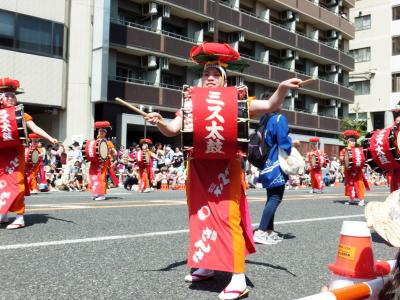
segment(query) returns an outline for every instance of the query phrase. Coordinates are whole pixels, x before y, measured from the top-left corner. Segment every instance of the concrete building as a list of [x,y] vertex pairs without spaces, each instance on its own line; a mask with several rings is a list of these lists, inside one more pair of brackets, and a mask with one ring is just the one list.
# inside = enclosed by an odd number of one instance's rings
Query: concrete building
[[[181,89],[183,84],[197,85],[200,78],[188,56],[191,47],[204,41],[227,42],[237,49],[250,67],[242,73],[228,72],[229,84],[247,84],[250,94],[260,98],[269,96],[280,82],[291,77],[306,79],[314,77],[319,79],[297,92],[290,92],[285,101],[283,113],[287,116],[294,137],[306,142],[309,136],[320,136],[325,149],[330,155],[338,155],[339,145],[336,137],[340,130],[340,119],[348,113],[348,105],[353,102],[354,92],[348,87],[349,73],[353,69],[354,60],[348,53],[350,40],[354,37],[354,26],[347,18],[350,8],[354,7],[356,0],[297,0],[230,0],[226,1],[196,0],[147,1],[136,0],[0,0],[0,13],[9,17],[8,23],[0,17],[0,58],[1,76],[11,76],[19,79],[27,92],[20,98],[37,123],[55,135],[70,142],[93,136],[93,120],[110,120],[113,125],[112,135],[116,137],[118,144],[129,144],[146,135],[156,140],[179,144],[179,138],[172,140],[162,137],[155,128],[144,123],[142,118],[115,103],[114,98],[120,97],[147,110],[159,111],[168,118],[172,118],[181,105]],[[47,43],[54,48],[58,41],[55,29],[42,36],[43,27],[39,25],[30,26],[30,33],[39,46],[32,51],[20,46],[20,19],[22,15],[40,22],[50,22],[54,28],[63,27],[62,54],[42,53]],[[8,35],[11,43],[5,44],[3,37]],[[11,23],[15,28],[6,32]],[[304,143],[304,151],[308,146]]]
[[350,42],[351,53],[355,59],[355,68],[354,72],[350,73],[350,81],[355,93],[355,99],[354,104],[350,106],[349,114],[354,118],[364,119],[368,121],[368,131],[389,126],[393,123],[393,116],[390,110],[396,106],[400,101],[400,0],[364,0],[356,2],[355,8],[350,10],[350,19],[355,23],[355,39]]

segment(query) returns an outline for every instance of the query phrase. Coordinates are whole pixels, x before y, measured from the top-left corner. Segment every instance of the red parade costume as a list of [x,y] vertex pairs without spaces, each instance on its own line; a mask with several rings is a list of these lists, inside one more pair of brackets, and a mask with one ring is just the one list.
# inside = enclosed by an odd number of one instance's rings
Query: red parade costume
[[[114,185],[118,185],[118,181],[111,167],[112,153],[115,147],[111,141],[106,141],[104,136],[102,138],[100,132],[96,140],[88,141],[84,142],[82,149],[83,155],[86,159],[90,161],[89,176],[89,187],[92,191],[94,201],[95,200],[105,200],[105,196],[107,189],[107,174],[109,171],[114,184]],[[105,121],[95,122],[95,128],[97,129],[106,131],[106,129],[111,127],[109,122]]]
[[153,160],[151,155],[151,151],[148,149],[148,145],[152,144],[152,140],[144,138],[140,140],[140,144],[142,145],[142,149],[136,152],[136,162],[138,166],[139,170],[139,187],[138,192],[150,192],[150,183],[154,180],[153,164]]
[[[363,170],[365,163],[365,158],[363,149],[360,147],[355,147],[356,141],[360,136],[360,132],[353,130],[347,130],[343,132],[344,137],[348,140],[348,144],[347,148],[342,149],[340,153],[340,159],[345,168],[344,174],[345,178],[345,195],[349,197],[351,202],[356,199],[363,200],[364,198],[364,187],[369,191],[369,185],[365,177]],[[361,206],[365,203],[361,202]]]
[[[325,166],[326,164],[326,156],[322,151],[318,150],[317,146],[313,144],[313,150],[307,153],[307,160],[310,172],[311,184],[311,186],[313,190],[317,189],[322,191],[324,188],[324,183],[321,168]],[[309,138],[309,142],[317,144],[321,140],[317,137]]]

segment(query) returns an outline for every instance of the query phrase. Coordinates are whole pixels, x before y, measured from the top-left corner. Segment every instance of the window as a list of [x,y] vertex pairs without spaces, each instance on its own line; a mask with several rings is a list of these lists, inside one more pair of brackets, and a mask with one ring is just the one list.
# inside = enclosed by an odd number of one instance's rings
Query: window
[[13,47],[15,27],[14,22],[15,24],[15,16],[13,13],[9,13],[4,11],[0,11],[0,45],[3,46],[9,47]]
[[400,73],[395,73],[397,74],[392,74],[392,92],[400,92]]
[[370,94],[370,81],[368,80],[364,81],[351,82],[350,86],[354,91],[356,96],[357,95],[365,95]]
[[361,62],[370,61],[371,58],[370,47],[366,47],[368,48],[363,48],[351,50],[350,53],[356,62]]
[[64,25],[47,20],[7,11],[0,10],[0,47],[11,48],[16,51],[21,50],[25,52],[54,57],[65,58],[65,41]]
[[392,42],[392,55],[400,55],[400,36],[396,36],[398,37],[393,37]]
[[393,7],[392,10],[392,19],[395,20],[399,20],[400,18],[400,6],[395,6],[397,7]]
[[357,30],[361,30],[370,29],[371,27],[371,15],[366,15],[364,16],[360,16],[355,18],[355,29]]
[[17,25],[17,48],[24,50],[35,52],[47,54],[51,54],[52,36],[52,23],[48,21],[35,18],[29,16],[19,15]]

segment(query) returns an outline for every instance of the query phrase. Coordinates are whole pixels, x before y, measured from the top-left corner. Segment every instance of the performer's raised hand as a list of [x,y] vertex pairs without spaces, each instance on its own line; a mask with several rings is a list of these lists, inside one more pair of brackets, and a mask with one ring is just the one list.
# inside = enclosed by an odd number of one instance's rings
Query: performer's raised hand
[[281,82],[279,85],[279,87],[289,89],[297,89],[301,87],[303,81],[301,79],[297,78],[292,78]]
[[163,117],[158,113],[156,112],[150,112],[152,113],[148,113],[146,117],[143,118],[153,125],[157,125],[160,121],[164,121]]

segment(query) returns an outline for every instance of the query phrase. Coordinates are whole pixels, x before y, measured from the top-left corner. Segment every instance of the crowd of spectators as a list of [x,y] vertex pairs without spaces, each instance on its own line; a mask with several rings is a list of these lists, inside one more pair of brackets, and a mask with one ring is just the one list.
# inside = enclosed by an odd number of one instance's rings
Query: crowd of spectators
[[[77,141],[66,147],[61,144],[43,148],[43,156],[45,172],[49,190],[54,191],[60,190],[65,191],[85,191],[88,185],[88,174],[89,164],[83,160],[81,146]],[[182,189],[186,180],[186,170],[183,151],[177,146],[174,150],[170,145],[165,144],[157,143],[149,148],[153,157],[152,166],[152,172],[151,181],[152,189],[160,189],[163,182],[167,182],[168,189]],[[113,159],[112,167],[119,178],[119,186],[129,190],[136,191],[138,187],[138,167],[136,163],[136,152],[141,149],[139,144],[133,143],[130,147],[126,148],[121,145],[117,151],[117,155]],[[343,183],[344,179],[344,170],[337,157],[332,157],[328,162],[327,166],[322,169],[324,180],[326,186],[333,186],[338,183]],[[288,189],[292,189],[307,188],[310,184],[310,178],[308,166],[305,167],[304,173],[297,175],[291,175],[286,187]],[[246,177],[249,188],[262,188],[258,180],[259,174],[259,170],[248,163],[246,165]],[[385,176],[372,171],[370,167],[366,165],[364,172],[367,179],[372,185],[387,185]],[[110,178],[109,183],[109,188],[114,187]]]

